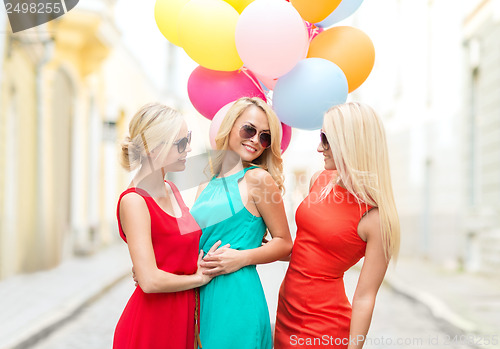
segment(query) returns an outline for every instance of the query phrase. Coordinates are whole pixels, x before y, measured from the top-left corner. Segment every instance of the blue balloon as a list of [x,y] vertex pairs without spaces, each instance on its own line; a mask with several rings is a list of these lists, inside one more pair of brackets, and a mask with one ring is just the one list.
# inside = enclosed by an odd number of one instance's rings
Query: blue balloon
[[283,76],[279,78],[275,86],[273,96],[273,107],[279,118],[282,122],[292,127],[308,130],[320,129],[322,126],[324,113],[331,107],[335,105],[345,103],[348,93],[348,84],[344,73],[337,65],[330,61],[320,58],[307,58],[298,62],[292,70]]
[[315,23],[316,26],[324,28],[329,27],[338,22],[348,17],[354,13],[362,4],[363,0],[342,0],[335,10],[325,19],[321,22]]

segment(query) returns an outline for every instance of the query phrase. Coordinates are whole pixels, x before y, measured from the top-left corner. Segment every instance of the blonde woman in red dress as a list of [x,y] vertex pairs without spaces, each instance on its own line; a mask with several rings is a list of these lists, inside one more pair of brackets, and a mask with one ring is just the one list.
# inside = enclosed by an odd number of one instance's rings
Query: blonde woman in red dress
[[[390,259],[397,256],[400,232],[399,221],[393,196],[384,128],[379,118],[370,106],[359,103],[345,103],[331,108],[325,115],[318,152],[324,155],[325,170],[313,176],[309,194],[298,208],[296,214],[297,232],[288,269],[280,289],[275,332],[275,349],[294,348],[339,348],[362,349],[370,324],[377,292],[383,280]],[[343,273],[358,262],[363,257],[365,257],[351,305],[346,296],[343,281]]]
[[[115,329],[113,345],[113,349],[193,349],[198,334],[195,322],[196,310],[196,295],[194,289],[211,281],[211,277],[202,273],[207,269],[200,266],[203,251],[198,252],[201,230],[184,203],[178,190],[174,184],[164,180],[166,172],[176,172],[185,170],[186,155],[190,150],[191,134],[181,114],[166,106],[156,103],[152,103],[142,107],[131,120],[129,127],[129,135],[122,144],[122,165],[129,170],[138,169],[130,185],[119,197],[117,212],[120,235],[128,246],[139,287],[135,289],[124,310]],[[216,242],[209,252],[213,252],[220,242]]]

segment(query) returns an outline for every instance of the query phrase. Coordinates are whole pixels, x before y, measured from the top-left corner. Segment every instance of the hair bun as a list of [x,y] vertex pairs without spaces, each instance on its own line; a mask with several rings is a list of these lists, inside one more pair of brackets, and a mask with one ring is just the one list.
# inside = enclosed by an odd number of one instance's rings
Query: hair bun
[[136,168],[140,163],[141,154],[142,150],[141,147],[136,144],[130,137],[131,136],[126,136],[121,143],[122,154],[121,155],[121,166],[128,170],[132,170]]

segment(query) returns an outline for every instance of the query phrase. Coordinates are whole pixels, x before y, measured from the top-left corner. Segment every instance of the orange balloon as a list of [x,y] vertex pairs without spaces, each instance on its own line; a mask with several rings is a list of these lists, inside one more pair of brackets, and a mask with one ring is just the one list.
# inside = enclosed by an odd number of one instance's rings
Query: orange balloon
[[346,76],[348,82],[349,92],[351,92],[358,88],[368,77],[373,67],[375,59],[375,50],[371,39],[362,31],[356,28],[348,26],[338,26],[326,30],[316,36],[311,42],[307,57],[316,57],[329,60],[339,66]]
[[303,19],[311,23],[316,23],[320,22],[328,17],[338,6],[342,0],[291,0],[292,5],[293,5]]

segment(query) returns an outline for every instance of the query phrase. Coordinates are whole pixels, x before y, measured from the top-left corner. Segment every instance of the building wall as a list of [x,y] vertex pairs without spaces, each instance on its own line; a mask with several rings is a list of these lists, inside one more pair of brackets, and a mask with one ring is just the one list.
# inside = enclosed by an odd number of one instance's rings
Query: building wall
[[33,194],[36,190],[34,177],[36,173],[35,160],[36,121],[34,118],[36,106],[34,68],[33,63],[29,56],[24,52],[14,49],[11,53],[10,59],[5,59],[3,68],[0,111],[2,116],[0,129],[2,141],[0,146],[2,175],[1,179],[2,195],[0,204],[2,215],[1,225],[4,232],[1,237],[2,247],[0,273],[7,275],[11,275],[23,270],[31,270],[35,267],[26,257],[36,252],[37,237],[34,220],[25,218],[36,216]]
[[[161,99],[161,94],[139,68],[131,53],[124,48],[120,35],[114,26],[112,12],[105,14],[101,11],[112,11],[111,2],[92,1],[99,11],[83,5],[57,20],[17,35],[3,35],[0,44],[5,48],[0,71],[0,279],[22,273],[51,268],[65,260],[78,255],[92,253],[118,240],[115,212],[119,191],[128,185],[128,174],[118,168],[117,141],[124,134],[126,118],[145,102]],[[53,40],[46,34],[53,33]]]
[[467,168],[469,175],[467,186],[467,216],[466,225],[468,240],[467,252],[471,269],[489,272],[498,272],[500,265],[500,109],[500,101],[498,97],[500,93],[500,49],[497,38],[500,33],[500,6],[494,1],[484,1],[469,12],[465,22],[464,46],[468,57],[466,72],[467,84],[464,95],[470,103],[464,115],[464,125],[466,126],[467,146],[464,150],[467,159]]

